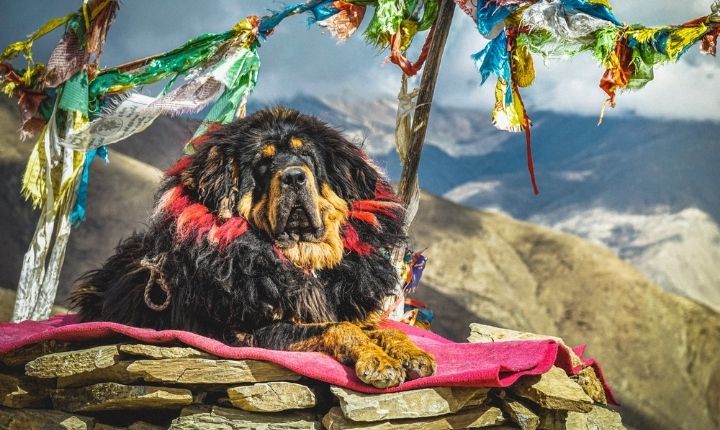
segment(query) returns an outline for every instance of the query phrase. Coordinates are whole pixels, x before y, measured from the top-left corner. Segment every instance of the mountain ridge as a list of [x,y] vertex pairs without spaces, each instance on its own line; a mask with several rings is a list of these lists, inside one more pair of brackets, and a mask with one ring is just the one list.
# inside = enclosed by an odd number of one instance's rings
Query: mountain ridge
[[[410,233],[417,248],[428,246],[429,265],[416,297],[427,302],[437,315],[433,330],[457,340],[464,340],[469,322],[487,322],[504,327],[561,336],[571,344],[590,343],[589,354],[599,360],[625,406],[621,411],[625,422],[636,429],[717,429],[720,404],[716,387],[720,382],[720,315],[707,307],[660,290],[636,270],[606,250],[581,239],[497,214],[472,210],[424,192],[420,210]],[[87,220],[72,233],[61,281],[60,302],[66,297],[74,278],[86,270],[97,268],[112,251],[115,244],[134,229],[141,228],[151,209],[153,195],[161,173],[153,164],[165,163],[174,152],[180,153],[186,128],[175,120],[164,119],[131,140],[110,148],[111,164],[95,163],[91,177]],[[6,258],[0,261],[0,285],[15,286],[21,260],[37,218],[17,192],[25,158],[32,144],[17,142],[17,112],[0,108],[0,169],[5,176],[0,195],[0,234],[6,238]],[[142,162],[121,153],[120,148],[142,155],[142,148],[149,148],[148,141],[155,145]]]

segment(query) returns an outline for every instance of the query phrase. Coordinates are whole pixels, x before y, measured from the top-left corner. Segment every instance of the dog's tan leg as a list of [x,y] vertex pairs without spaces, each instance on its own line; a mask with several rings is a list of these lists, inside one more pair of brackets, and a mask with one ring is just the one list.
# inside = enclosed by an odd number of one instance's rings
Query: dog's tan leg
[[436,364],[433,357],[419,348],[410,340],[406,334],[401,331],[393,329],[377,329],[364,331],[381,349],[391,357],[400,361],[406,372],[407,379],[414,379],[433,375],[436,369]]
[[404,381],[406,374],[405,369],[399,360],[390,356],[379,346],[356,324],[347,322],[328,323],[324,330],[319,334],[298,342],[292,343],[288,349],[298,351],[318,351],[328,353],[341,362],[353,366],[359,379],[378,388],[385,388],[398,385]]

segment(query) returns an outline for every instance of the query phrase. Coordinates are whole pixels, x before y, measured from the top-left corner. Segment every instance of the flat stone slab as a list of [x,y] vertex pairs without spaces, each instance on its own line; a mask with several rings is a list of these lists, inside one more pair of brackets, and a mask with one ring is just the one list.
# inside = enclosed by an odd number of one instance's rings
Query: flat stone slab
[[6,430],[42,430],[49,429],[84,430],[93,430],[95,423],[93,418],[70,414],[54,410],[24,409],[10,409],[0,408],[0,428]]
[[569,412],[566,421],[566,428],[569,430],[626,430],[622,423],[620,415],[616,412],[595,405],[589,413],[585,413]]
[[142,421],[138,421],[131,424],[127,427],[127,430],[165,430],[165,427],[163,427],[155,425]]
[[315,418],[313,414],[300,411],[277,413],[257,413],[228,408],[216,407],[211,408],[209,412],[191,413],[183,413],[173,421],[169,429],[178,430],[217,429],[248,430],[321,430],[322,426]]
[[131,384],[141,379],[141,377],[136,375],[131,375],[126,369],[130,365],[131,361],[121,361],[111,366],[102,368],[98,368],[88,371],[62,377],[58,377],[56,382],[57,388],[65,388],[80,387],[105,382],[114,382],[124,384]]
[[56,390],[51,396],[54,408],[70,412],[83,412],[116,410],[178,409],[192,403],[193,399],[191,391],[186,389],[148,386],[131,386],[114,383],[100,383],[85,387]]
[[539,412],[540,420],[539,430],[580,430],[578,429],[568,429],[567,424],[568,411],[552,410],[542,410],[542,408]]
[[41,342],[23,347],[0,356],[0,362],[5,365],[11,367],[15,367],[24,366],[26,363],[44,355],[70,350],[72,346],[70,343],[51,340],[49,341]]
[[353,421],[344,416],[340,407],[333,407],[325,416],[322,422],[327,430],[350,430],[354,429],[375,430],[445,430],[490,427],[504,424],[506,420],[501,410],[496,407],[484,405],[477,407],[465,409],[455,414],[429,418],[390,420],[374,422],[359,422]]
[[49,405],[49,393],[47,387],[37,380],[23,376],[0,374],[0,405],[12,408],[43,408]]
[[254,360],[217,360],[193,358],[177,358],[179,359],[139,360],[131,363],[127,368],[128,373],[133,376],[137,376],[148,382],[156,382],[178,384],[232,384],[277,381],[290,381],[299,380],[301,376],[287,369],[273,363]]
[[315,392],[309,387],[301,384],[286,382],[268,382],[251,385],[228,388],[227,391],[229,401],[233,406],[247,411],[264,412],[276,412],[294,409],[302,409],[314,407],[317,401]]
[[532,401],[545,409],[582,412],[588,412],[592,409],[593,401],[583,390],[579,385],[567,376],[564,370],[553,366],[549,371],[542,375],[538,376],[527,376],[523,377],[509,389],[512,393]]
[[214,356],[191,347],[171,347],[154,345],[140,344],[122,344],[118,346],[120,352],[124,354],[146,358],[157,359],[186,358],[214,358]]
[[466,407],[481,405],[487,398],[489,388],[441,387],[427,388],[401,392],[382,394],[365,394],[338,387],[331,387],[331,392],[339,399],[341,408],[344,416],[354,421],[362,421],[367,422],[398,419],[431,417],[454,413]]
[[126,430],[129,428],[125,427],[120,427],[102,423],[96,423],[93,428],[93,430]]
[[66,377],[113,366],[119,361],[120,354],[117,345],[107,345],[87,349],[49,354],[41,356],[29,362],[25,366],[25,373],[30,376],[41,378],[45,378]]
[[506,398],[500,400],[502,407],[502,409],[511,420],[520,427],[521,430],[537,430],[540,424],[540,417],[521,402],[511,398],[506,397]]

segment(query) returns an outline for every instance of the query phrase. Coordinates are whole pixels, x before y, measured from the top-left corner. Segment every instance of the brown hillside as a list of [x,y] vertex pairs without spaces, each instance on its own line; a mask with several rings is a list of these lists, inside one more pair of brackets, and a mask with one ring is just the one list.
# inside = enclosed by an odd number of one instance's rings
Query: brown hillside
[[[607,251],[573,236],[561,234],[499,215],[464,208],[425,194],[411,233],[418,247],[428,246],[429,264],[418,297],[426,301],[437,314],[436,331],[459,340],[468,336],[468,323],[476,321],[563,337],[570,344],[589,343],[588,354],[599,359],[625,406],[621,411],[627,424],[638,429],[712,429],[720,427],[720,395],[715,388],[720,384],[720,316],[704,307],[662,291],[634,269]],[[111,253],[114,245],[133,230],[141,227],[148,214],[159,171],[130,157],[112,152],[109,167],[97,161],[91,178],[88,220],[73,232],[61,284],[63,298],[75,277],[85,270],[96,266]],[[31,143],[17,143],[15,113],[0,107],[0,172],[4,178],[0,195],[0,237],[4,238],[5,259],[0,260],[0,285],[14,287],[25,248],[34,228],[35,216],[21,201],[18,192],[20,174]],[[149,130],[140,137],[150,144],[163,142]],[[137,155],[143,155],[139,145]]]
[[588,355],[599,360],[624,405],[622,412],[627,424],[650,429],[715,429],[720,427],[720,393],[716,390],[720,379],[720,315],[687,299],[664,292],[632,267],[608,251],[574,236],[559,233],[497,214],[471,210],[433,196],[423,195],[418,215],[412,226],[412,235],[419,248],[428,246],[429,261],[424,279],[429,286],[421,286],[418,295],[433,307],[437,318],[436,330],[456,338],[463,337],[469,320],[482,320],[504,327],[559,336],[572,345],[588,343]]

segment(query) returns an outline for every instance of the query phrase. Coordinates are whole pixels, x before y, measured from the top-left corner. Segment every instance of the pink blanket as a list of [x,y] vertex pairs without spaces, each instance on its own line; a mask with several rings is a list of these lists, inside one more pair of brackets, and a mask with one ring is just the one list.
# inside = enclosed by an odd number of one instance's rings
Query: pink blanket
[[[433,355],[438,363],[436,375],[406,382],[397,387],[381,390],[364,384],[357,379],[352,369],[341,364],[328,355],[311,352],[287,352],[248,347],[232,347],[215,340],[189,332],[176,330],[159,331],[134,327],[108,322],[77,323],[74,315],[62,315],[41,322],[27,321],[20,323],[0,323],[0,355],[27,345],[48,340],[71,341],[84,341],[104,338],[119,334],[142,342],[156,344],[179,342],[221,357],[232,359],[250,359],[270,361],[310,378],[362,392],[370,393],[403,391],[425,387],[450,386],[506,387],[517,381],[521,376],[542,374],[555,365],[572,374],[579,372],[584,366],[573,367],[567,350],[552,340],[530,340],[487,343],[456,343],[425,330],[390,321],[383,323],[388,327],[398,328],[408,334],[419,347]],[[602,373],[593,359],[586,359],[584,365],[594,367],[602,380]],[[605,384],[607,399],[615,404],[615,399],[609,387]],[[582,354],[582,347],[575,351]]]

